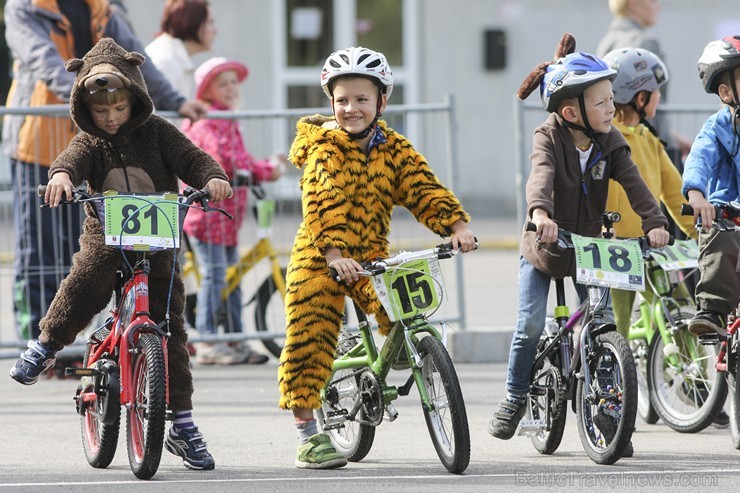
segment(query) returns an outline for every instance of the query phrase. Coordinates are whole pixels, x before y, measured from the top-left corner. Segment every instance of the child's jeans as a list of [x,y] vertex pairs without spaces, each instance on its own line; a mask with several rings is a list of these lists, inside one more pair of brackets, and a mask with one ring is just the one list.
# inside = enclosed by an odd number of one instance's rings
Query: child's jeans
[[[222,305],[221,293],[225,285],[225,272],[227,267],[237,261],[237,247],[202,242],[192,237],[191,242],[197,256],[200,272],[202,277],[197,299],[196,318],[195,322],[197,330],[204,335],[216,334],[218,330],[218,315]],[[242,304],[242,294],[241,289],[238,285],[226,300],[226,319],[225,332],[242,332],[242,320],[241,316]]]
[[[552,277],[538,270],[527,261],[524,257],[520,257],[520,263],[518,283],[519,289],[519,304],[518,319],[511,345],[508,366],[508,375],[506,385],[507,393],[515,396],[524,397],[529,393],[530,379],[539,340],[545,326],[547,302]],[[611,301],[607,293],[606,307],[603,316],[605,322],[613,322],[613,313],[611,309]],[[575,284],[575,289],[582,303],[588,296],[587,286]]]

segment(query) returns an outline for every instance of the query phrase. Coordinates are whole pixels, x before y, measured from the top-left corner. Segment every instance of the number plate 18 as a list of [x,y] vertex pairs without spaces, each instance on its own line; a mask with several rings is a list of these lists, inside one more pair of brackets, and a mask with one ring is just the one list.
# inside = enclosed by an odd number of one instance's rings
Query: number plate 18
[[384,273],[384,274],[372,277],[373,284],[378,298],[388,314],[391,321],[397,321],[414,317],[418,314],[435,310],[441,303],[445,296],[443,279],[437,259],[421,259],[407,262]]
[[573,234],[572,239],[575,249],[576,262],[577,282],[584,284],[597,285],[629,290],[644,291],[644,262],[639,244],[636,240],[623,240],[583,237]]

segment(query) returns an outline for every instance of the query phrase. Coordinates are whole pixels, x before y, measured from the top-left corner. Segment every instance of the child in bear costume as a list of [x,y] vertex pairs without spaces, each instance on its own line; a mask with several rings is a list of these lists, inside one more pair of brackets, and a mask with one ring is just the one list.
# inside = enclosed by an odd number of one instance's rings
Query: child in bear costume
[[[53,207],[59,206],[64,193],[70,198],[73,187],[87,180],[89,193],[98,193],[108,190],[154,193],[178,190],[178,177],[195,187],[208,189],[214,202],[231,195],[231,188],[221,167],[206,153],[199,149],[171,123],[153,114],[153,106],[139,67],[146,60],[140,53],[126,51],[109,38],[103,38],[81,59],[70,59],[66,65],[67,70],[76,74],[70,102],[72,118],[81,131],[51,165],[45,201]],[[102,228],[90,204],[85,204],[85,220],[80,242],[81,249],[74,257],[70,273],[63,281],[42,323],[39,341],[30,341],[29,347],[11,370],[10,376],[26,386],[35,383],[41,373],[53,367],[56,351],[73,342],[78,334],[108,303],[116,281],[116,272],[122,261],[120,249],[105,245]],[[178,265],[172,289],[170,313],[168,352],[170,394],[169,405],[176,418],[165,445],[169,451],[182,457],[186,467],[193,469],[213,469],[215,464],[192,418],[192,399],[193,387],[183,321],[184,289]],[[170,250],[150,254],[151,272],[149,279],[151,318],[164,321],[174,254]]]

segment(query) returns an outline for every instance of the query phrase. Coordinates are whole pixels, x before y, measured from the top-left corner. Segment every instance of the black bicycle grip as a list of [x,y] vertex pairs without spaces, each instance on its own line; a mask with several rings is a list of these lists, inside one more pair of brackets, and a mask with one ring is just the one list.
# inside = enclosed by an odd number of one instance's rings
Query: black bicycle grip
[[536,224],[530,221],[527,221],[525,228],[526,231],[531,232],[535,232],[537,231],[537,227]]
[[694,215],[694,211],[692,206],[688,204],[685,203],[681,205],[681,209],[680,211],[681,215],[686,216],[692,216]]

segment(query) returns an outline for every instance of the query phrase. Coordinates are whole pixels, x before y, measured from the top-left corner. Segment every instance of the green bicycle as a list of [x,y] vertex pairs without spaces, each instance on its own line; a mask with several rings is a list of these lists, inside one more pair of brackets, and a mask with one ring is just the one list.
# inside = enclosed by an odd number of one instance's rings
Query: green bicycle
[[[375,429],[385,419],[393,422],[399,415],[392,402],[400,396],[407,396],[413,386],[417,388],[429,433],[441,462],[449,472],[459,474],[468,467],[470,455],[470,440],[467,416],[462,392],[454,366],[445,346],[446,334],[444,322],[441,335],[428,319],[440,305],[444,297],[444,288],[438,260],[454,257],[457,253],[449,243],[431,249],[412,252],[403,252],[393,257],[363,264],[366,276],[371,276],[379,298],[394,324],[381,348],[377,347],[367,315],[355,304],[355,309],[359,323],[359,334],[352,334],[346,327],[341,330],[331,378],[322,393],[322,406],[317,412],[317,419],[323,430],[328,433],[337,451],[351,461],[360,461],[370,452],[375,436]],[[391,386],[385,381],[391,369],[410,370],[408,380],[400,387]]]
[[712,363],[716,358],[717,346],[701,345],[697,337],[688,332],[688,324],[696,313],[695,305],[683,283],[683,270],[697,266],[698,250],[693,240],[685,240],[659,250],[652,250],[646,260],[646,279],[654,296],[645,296],[639,293],[639,307],[634,313],[628,336],[638,370],[638,412],[644,421],[651,425],[661,419],[670,427],[678,432],[692,433],[700,431],[710,424],[724,404],[727,392],[727,384]]

